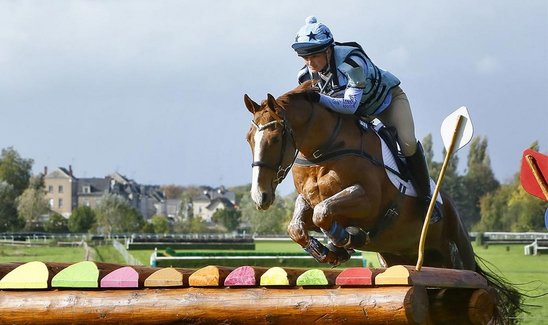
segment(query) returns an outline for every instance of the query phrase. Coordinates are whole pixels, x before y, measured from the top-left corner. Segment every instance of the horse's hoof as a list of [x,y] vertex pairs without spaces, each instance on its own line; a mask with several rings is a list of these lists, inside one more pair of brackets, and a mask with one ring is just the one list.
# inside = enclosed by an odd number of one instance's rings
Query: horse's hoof
[[350,240],[348,245],[347,243],[347,248],[359,248],[365,246],[369,241],[369,237],[367,233],[360,228],[354,227],[350,226],[352,227],[347,227],[346,230],[350,235]]
[[327,249],[332,253],[333,253],[334,257],[328,260],[328,263],[334,266],[337,266],[347,261],[351,258],[351,256],[347,250],[347,249],[335,246],[334,244],[330,242],[327,246]]

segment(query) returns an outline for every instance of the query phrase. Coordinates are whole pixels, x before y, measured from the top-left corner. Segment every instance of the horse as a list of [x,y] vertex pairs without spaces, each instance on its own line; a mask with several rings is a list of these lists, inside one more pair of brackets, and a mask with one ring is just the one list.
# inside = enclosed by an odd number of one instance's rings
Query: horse
[[[267,210],[274,202],[276,189],[291,169],[295,187],[298,193],[292,218],[288,226],[288,235],[320,263],[326,263],[336,266],[348,260],[354,249],[377,252],[382,266],[401,265],[414,265],[418,256],[418,248],[425,212],[424,201],[410,195],[406,195],[392,183],[388,175],[397,172],[383,163],[382,140],[371,124],[361,125],[359,117],[336,113],[308,99],[314,83],[308,81],[277,98],[267,93],[267,99],[258,104],[244,94],[244,105],[253,116],[251,125],[246,137],[253,155],[251,196],[258,209]],[[520,311],[521,296],[519,292],[503,280],[483,270],[478,264],[466,230],[450,197],[442,190],[441,195],[442,219],[430,225],[425,244],[424,265],[432,267],[472,270],[484,275],[492,287],[496,289],[498,314],[500,319],[508,319]],[[331,242],[326,246],[311,235],[311,231],[323,232]]]

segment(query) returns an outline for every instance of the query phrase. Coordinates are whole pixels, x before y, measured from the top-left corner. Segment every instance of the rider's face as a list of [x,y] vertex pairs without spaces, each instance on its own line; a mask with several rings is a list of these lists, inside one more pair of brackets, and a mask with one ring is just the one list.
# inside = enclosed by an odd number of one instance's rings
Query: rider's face
[[330,48],[325,51],[320,53],[313,54],[308,56],[303,56],[303,59],[309,70],[314,73],[315,72],[319,72],[321,71],[327,66],[328,62],[328,56],[330,52]]

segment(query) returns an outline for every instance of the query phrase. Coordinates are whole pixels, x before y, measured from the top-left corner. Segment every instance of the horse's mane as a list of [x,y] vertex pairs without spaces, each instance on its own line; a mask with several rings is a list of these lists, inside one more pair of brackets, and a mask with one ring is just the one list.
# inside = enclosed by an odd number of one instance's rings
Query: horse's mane
[[297,96],[301,96],[306,95],[307,91],[312,89],[315,86],[316,82],[315,80],[308,80],[297,86],[293,89],[282,95],[278,98],[277,97],[277,101],[284,102],[288,100],[289,98]]

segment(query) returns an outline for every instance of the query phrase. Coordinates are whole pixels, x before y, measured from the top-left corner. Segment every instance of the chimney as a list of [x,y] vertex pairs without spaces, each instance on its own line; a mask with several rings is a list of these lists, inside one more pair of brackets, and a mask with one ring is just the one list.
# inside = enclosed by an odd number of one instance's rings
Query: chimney
[[73,176],[73,172],[72,167],[73,166],[69,165],[69,174],[72,178]]
[[46,166],[44,166],[44,171],[43,172],[44,176],[46,176],[48,172],[48,167]]

